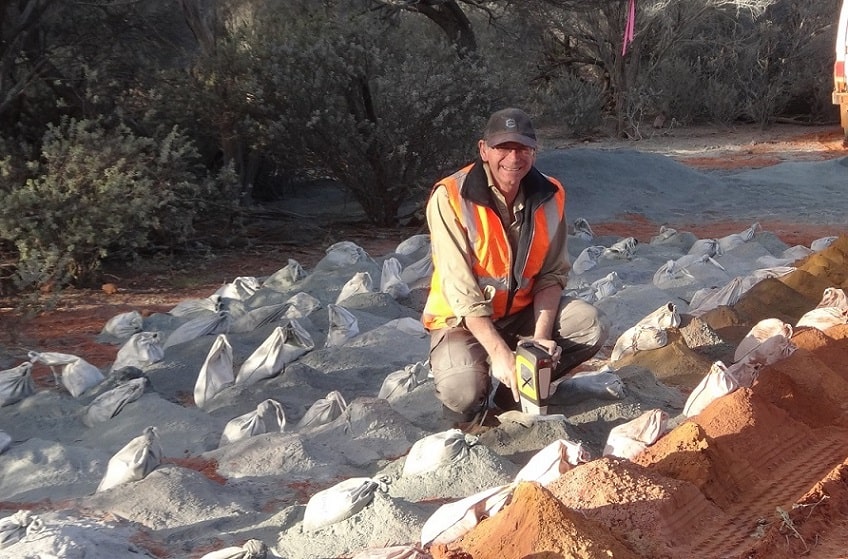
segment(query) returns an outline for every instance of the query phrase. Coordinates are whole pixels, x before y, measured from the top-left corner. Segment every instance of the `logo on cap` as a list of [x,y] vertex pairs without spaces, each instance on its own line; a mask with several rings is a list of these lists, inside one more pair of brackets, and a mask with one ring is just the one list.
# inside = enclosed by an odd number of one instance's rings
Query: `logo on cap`
[[529,117],[524,111],[514,108],[508,108],[496,112],[491,115],[484,131],[483,138],[490,146],[496,146],[503,143],[516,142],[531,148],[537,148],[536,135]]

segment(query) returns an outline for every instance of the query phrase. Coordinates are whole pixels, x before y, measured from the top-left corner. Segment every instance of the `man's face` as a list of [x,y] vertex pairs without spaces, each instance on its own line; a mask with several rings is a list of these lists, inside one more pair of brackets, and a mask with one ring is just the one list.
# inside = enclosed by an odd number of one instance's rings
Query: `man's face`
[[536,150],[515,142],[509,142],[490,147],[485,141],[481,140],[479,144],[479,148],[481,159],[488,164],[496,186],[502,190],[511,191],[517,189],[520,182],[529,172],[535,162]]

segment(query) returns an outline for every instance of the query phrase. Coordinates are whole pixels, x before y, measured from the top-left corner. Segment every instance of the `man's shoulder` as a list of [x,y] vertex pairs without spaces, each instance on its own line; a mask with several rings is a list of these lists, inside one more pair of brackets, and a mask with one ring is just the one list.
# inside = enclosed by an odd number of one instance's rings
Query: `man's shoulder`
[[564,189],[563,183],[556,177],[552,175],[547,174],[543,172],[536,167],[534,167],[535,172],[544,180],[551,183],[556,187]]
[[528,184],[529,188],[528,193],[538,196],[548,196],[552,193],[560,192],[564,193],[565,189],[562,183],[555,177],[542,173],[538,168],[534,167],[528,177]]

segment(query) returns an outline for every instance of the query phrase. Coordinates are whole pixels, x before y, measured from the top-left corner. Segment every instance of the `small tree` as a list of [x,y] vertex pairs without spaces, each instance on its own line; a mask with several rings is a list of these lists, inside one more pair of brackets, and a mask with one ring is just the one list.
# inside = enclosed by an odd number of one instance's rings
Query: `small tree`
[[58,125],[50,126],[44,138],[41,159],[30,163],[32,177],[19,187],[8,188],[0,194],[0,237],[14,245],[18,253],[18,270],[39,283],[72,281],[82,284],[92,279],[101,262],[109,256],[128,259],[154,247],[175,247],[189,239],[195,221],[208,207],[220,185],[203,177],[193,163],[196,155],[192,146],[177,129],[170,130],[159,140],[137,136],[124,125],[106,126],[102,120],[63,119]]
[[263,29],[257,36],[265,50],[252,52],[265,60],[263,99],[273,110],[267,126],[257,122],[257,131],[272,157],[286,169],[314,168],[339,181],[364,209],[369,220],[378,225],[396,225],[400,207],[459,162],[468,159],[498,87],[483,61],[472,53],[462,57],[440,37],[427,34],[415,26],[377,21],[368,14],[357,16],[348,14],[296,27],[277,19],[274,29]]
[[578,137],[587,135],[598,129],[601,125],[603,120],[603,102],[602,93],[598,85],[570,74],[562,76],[554,76],[549,79],[546,87],[540,87],[536,96],[537,100],[535,104],[542,108],[538,115],[540,122],[555,122],[565,124],[571,134]]

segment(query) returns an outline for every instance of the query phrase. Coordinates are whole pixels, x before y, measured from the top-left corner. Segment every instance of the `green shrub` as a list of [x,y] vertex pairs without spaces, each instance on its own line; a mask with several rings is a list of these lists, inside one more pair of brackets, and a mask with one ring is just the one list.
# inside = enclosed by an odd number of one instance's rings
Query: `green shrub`
[[264,45],[270,63],[265,67],[265,77],[271,81],[263,98],[277,109],[267,127],[272,155],[281,167],[289,169],[315,168],[341,183],[361,206],[373,224],[396,225],[402,204],[427,190],[442,173],[454,171],[457,164],[468,160],[492,104],[491,98],[498,87],[483,62],[471,53],[461,56],[439,37],[432,37],[415,27],[394,26],[366,19],[342,18],[320,22],[320,31],[298,28],[286,33],[263,33],[262,38],[273,37],[277,42]]
[[195,221],[214,198],[215,182],[201,177],[193,167],[194,148],[175,127],[159,140],[135,135],[126,125],[106,127],[101,120],[64,119],[57,125],[51,125],[43,137],[41,160],[30,162],[31,177],[18,187],[0,193],[0,237],[17,249],[19,278],[23,283],[71,282],[84,283],[91,280],[104,258],[132,259],[145,250],[177,247],[189,239]]
[[326,10],[310,8],[309,16],[297,18],[282,3],[268,5],[251,26],[232,26],[217,41],[215,50],[201,54],[192,66],[191,99],[184,92],[177,102],[202,120],[198,128],[218,130],[223,160],[235,159],[243,171],[245,194],[253,191],[251,164],[259,161],[279,175],[320,177],[337,181],[364,210],[368,219],[377,225],[393,225],[412,208],[407,205],[422,198],[434,181],[474,156],[473,148],[495,98],[502,88],[486,64],[472,53],[458,53],[438,31],[420,24],[423,20],[403,13],[391,21],[381,20],[371,11],[348,10],[347,5]]
[[704,109],[710,122],[726,125],[730,125],[740,117],[740,93],[735,89],[736,83],[719,81],[715,79],[707,79],[704,91]]
[[603,121],[603,97],[600,87],[570,74],[549,80],[545,87],[538,89],[536,104],[543,109],[538,116],[540,122],[553,122],[566,125],[569,131],[573,136],[580,137],[590,134],[599,128]]

